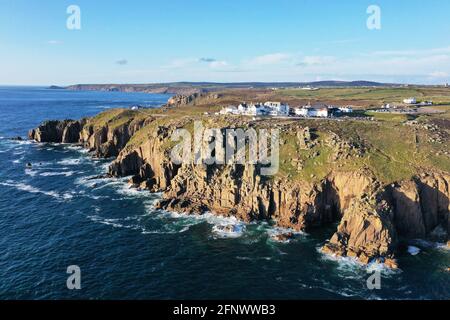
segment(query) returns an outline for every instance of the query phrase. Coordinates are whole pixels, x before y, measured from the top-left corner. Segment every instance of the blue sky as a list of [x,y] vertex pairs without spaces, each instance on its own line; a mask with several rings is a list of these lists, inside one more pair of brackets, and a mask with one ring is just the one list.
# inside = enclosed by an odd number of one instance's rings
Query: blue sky
[[[141,83],[179,81],[215,81],[222,82],[255,81],[311,81],[329,79],[421,83],[450,83],[450,0],[370,0],[335,1],[329,0],[281,0],[275,1],[257,0],[210,0],[130,1],[82,0],[0,0],[0,84],[61,85],[79,83]],[[81,10],[81,30],[66,29],[68,5],[78,5]],[[370,5],[377,5],[381,10],[381,30],[369,30],[365,24],[369,16],[366,11]]]

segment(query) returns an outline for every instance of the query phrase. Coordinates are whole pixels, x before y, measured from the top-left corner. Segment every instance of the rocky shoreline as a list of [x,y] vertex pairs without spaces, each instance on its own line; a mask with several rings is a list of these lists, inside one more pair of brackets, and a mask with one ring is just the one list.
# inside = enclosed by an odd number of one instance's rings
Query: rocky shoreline
[[155,118],[130,115],[126,120],[114,125],[110,121],[100,125],[92,119],[48,121],[29,132],[29,139],[39,142],[80,143],[97,157],[116,157],[106,174],[113,176],[132,176],[130,183],[134,186],[154,192],[163,192],[163,198],[157,206],[163,209],[192,214],[201,214],[208,211],[225,216],[233,216],[244,221],[271,220],[280,227],[301,231],[319,227],[335,222],[339,222],[336,232],[322,248],[324,253],[340,256],[354,257],[363,263],[376,261],[392,268],[397,268],[396,257],[401,250],[401,244],[409,239],[426,239],[447,243],[450,229],[450,173],[439,171],[416,174],[413,178],[385,185],[374,176],[369,168],[355,171],[335,170],[319,181],[289,180],[278,178],[268,179],[260,175],[258,165],[178,165],[171,162],[168,156],[166,146],[175,127],[155,124]]

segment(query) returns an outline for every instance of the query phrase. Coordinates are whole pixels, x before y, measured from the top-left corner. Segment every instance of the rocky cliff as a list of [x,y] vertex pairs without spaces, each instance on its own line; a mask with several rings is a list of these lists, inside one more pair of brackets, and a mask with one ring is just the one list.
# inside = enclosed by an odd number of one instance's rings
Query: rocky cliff
[[[272,220],[277,226],[299,230],[308,230],[336,222],[339,224],[335,233],[323,247],[325,253],[356,258],[365,263],[376,260],[383,262],[392,267],[396,267],[395,258],[400,240],[420,238],[443,242],[447,241],[450,228],[450,173],[437,169],[426,174],[419,174],[387,184],[381,181],[371,167],[364,166],[356,170],[349,170],[344,167],[333,166],[319,179],[290,179],[288,175],[268,177],[262,176],[258,165],[200,165],[188,164],[178,165],[171,162],[168,154],[171,132],[182,124],[178,122],[159,121],[156,117],[122,110],[111,115],[78,121],[48,121],[30,132],[29,137],[39,142],[79,142],[99,157],[116,157],[109,169],[110,174],[116,176],[133,176],[130,180],[133,186],[152,191],[163,191],[163,199],[158,203],[159,208],[192,214],[201,214],[208,211],[227,216],[234,216],[245,221]],[[362,158],[370,143],[341,142],[333,132],[332,139],[341,143],[334,143],[329,158],[337,162],[336,153],[341,158]],[[331,140],[303,141],[305,136],[297,134],[298,145],[303,149],[311,148],[314,159],[320,159],[320,152],[313,149],[321,146],[327,151]],[[319,133],[309,133],[309,128],[304,128],[302,132],[308,132],[308,138]],[[305,159],[306,169],[310,159]],[[299,172],[306,170],[302,165]]]

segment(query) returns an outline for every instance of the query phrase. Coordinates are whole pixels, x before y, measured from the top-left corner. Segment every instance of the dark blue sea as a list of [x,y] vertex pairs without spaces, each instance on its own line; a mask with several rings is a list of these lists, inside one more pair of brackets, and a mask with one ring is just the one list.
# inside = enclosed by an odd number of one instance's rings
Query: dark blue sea
[[[323,255],[317,250],[333,232],[334,226],[308,234],[298,234],[295,240],[289,243],[274,243],[269,236],[278,230],[264,223],[242,224],[238,221],[207,215],[201,219],[155,210],[153,204],[161,195],[127,189],[126,179],[88,180],[104,172],[111,160],[93,160],[86,151],[76,146],[56,144],[38,144],[25,141],[13,141],[8,139],[17,136],[26,137],[27,131],[47,119],[79,118],[94,115],[108,108],[127,107],[137,104],[156,107],[166,102],[168,95],[107,92],[81,92],[30,87],[0,87],[0,299],[7,299],[223,299],[229,298],[268,299],[450,299],[450,274],[444,270],[450,266],[450,255],[447,249],[427,243],[419,243],[420,253],[402,255],[399,260],[401,270],[391,271],[374,264],[366,268],[349,259],[336,260]],[[81,290],[69,290],[66,285],[67,269],[71,265],[78,265],[81,271]],[[368,290],[365,280],[379,270],[381,277],[381,290]],[[222,234],[218,225],[237,224],[239,232],[231,234]],[[32,169],[25,168],[28,162],[32,163]]]

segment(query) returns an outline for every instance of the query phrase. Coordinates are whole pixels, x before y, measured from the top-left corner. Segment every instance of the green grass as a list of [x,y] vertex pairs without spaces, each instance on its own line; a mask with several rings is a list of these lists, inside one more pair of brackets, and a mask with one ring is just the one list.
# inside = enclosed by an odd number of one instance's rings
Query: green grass
[[406,98],[411,97],[415,97],[420,101],[431,100],[437,104],[447,104],[450,100],[450,89],[446,88],[408,87],[403,88],[324,88],[316,91],[312,91],[297,89],[291,89],[279,90],[279,94],[282,96],[309,99],[317,101],[345,101],[349,103],[361,104],[365,105],[369,104],[378,106],[384,103],[401,103]]
[[376,112],[368,111],[364,113],[367,116],[375,118],[376,120],[383,121],[394,122],[398,123],[405,122],[410,120],[414,120],[416,118],[413,116],[408,114],[398,113],[382,113]]

